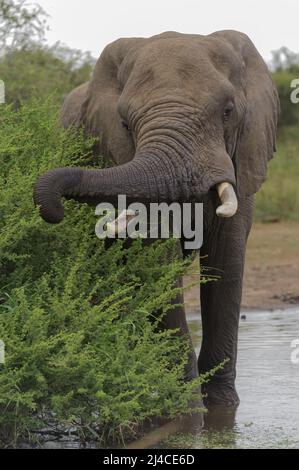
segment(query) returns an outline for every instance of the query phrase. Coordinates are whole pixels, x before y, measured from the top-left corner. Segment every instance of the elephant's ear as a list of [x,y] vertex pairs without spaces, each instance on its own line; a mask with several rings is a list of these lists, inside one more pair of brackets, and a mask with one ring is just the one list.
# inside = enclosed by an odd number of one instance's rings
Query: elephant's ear
[[244,78],[246,102],[246,112],[243,124],[238,136],[236,148],[234,157],[236,170],[238,195],[241,197],[256,193],[259,189],[266,178],[267,164],[272,157],[276,149],[276,138],[277,124],[280,108],[278,94],[268,69],[264,61],[249,38],[245,34],[234,31],[223,31],[214,34],[222,37],[231,44],[239,56],[244,65]]
[[123,127],[121,118],[118,112],[118,103],[122,90],[122,83],[120,83],[119,72],[122,65],[128,55],[134,55],[134,51],[143,45],[145,40],[141,38],[129,38],[125,39],[120,39],[106,46],[97,62],[90,82],[87,90],[85,99],[81,107],[80,116],[80,122],[84,127],[87,133],[99,138],[99,152],[111,158],[116,163],[122,163],[132,158],[134,154],[134,146],[130,135],[127,130]]

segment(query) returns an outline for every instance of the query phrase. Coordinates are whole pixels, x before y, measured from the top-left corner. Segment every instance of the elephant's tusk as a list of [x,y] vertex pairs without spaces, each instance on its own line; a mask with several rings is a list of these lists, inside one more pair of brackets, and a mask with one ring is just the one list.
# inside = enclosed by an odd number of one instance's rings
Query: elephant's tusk
[[136,211],[128,210],[124,210],[120,215],[118,218],[111,222],[106,224],[106,232],[109,238],[110,237],[115,237],[117,234],[125,232],[127,228],[128,223],[137,215]]
[[229,183],[225,182],[217,185],[217,191],[220,199],[223,204],[217,208],[216,212],[217,216],[226,218],[234,216],[236,214],[238,207],[238,203],[236,195],[233,186]]

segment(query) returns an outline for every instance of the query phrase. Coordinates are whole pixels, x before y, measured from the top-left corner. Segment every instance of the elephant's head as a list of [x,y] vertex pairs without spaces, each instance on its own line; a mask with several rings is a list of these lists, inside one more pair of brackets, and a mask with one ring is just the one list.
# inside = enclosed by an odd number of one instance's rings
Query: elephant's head
[[167,33],[148,39],[121,39],[108,46],[102,54],[97,64],[80,111],[80,121],[88,132],[99,137],[102,151],[110,156],[119,165],[101,170],[86,170],[79,168],[61,168],[50,171],[40,178],[35,189],[35,203],[41,206],[41,215],[48,222],[57,223],[63,219],[62,197],[101,201],[113,200],[118,194],[125,194],[129,200],[145,201],[198,201],[211,190],[217,189],[222,203],[216,212],[220,216],[233,216],[237,207],[236,197],[243,197],[255,193],[265,179],[267,162],[273,155],[279,105],[276,91],[264,61],[246,35],[232,31],[222,31],[206,36]]

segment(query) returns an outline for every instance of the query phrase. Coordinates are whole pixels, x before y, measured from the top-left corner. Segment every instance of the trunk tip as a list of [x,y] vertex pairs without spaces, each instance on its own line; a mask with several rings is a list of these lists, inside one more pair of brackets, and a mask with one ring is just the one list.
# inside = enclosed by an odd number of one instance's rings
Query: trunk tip
[[59,224],[63,220],[64,216],[64,210],[63,206],[61,202],[61,196],[59,191],[56,186],[55,181],[53,177],[53,171],[52,171],[45,174],[39,178],[34,188],[33,195],[33,200],[36,207],[39,207],[39,212],[44,221],[51,224]]

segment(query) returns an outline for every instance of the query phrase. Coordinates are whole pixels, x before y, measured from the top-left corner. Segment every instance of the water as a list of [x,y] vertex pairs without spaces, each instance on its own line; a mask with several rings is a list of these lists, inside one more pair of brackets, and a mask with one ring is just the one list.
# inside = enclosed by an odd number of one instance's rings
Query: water
[[[292,363],[291,358],[292,349],[291,344],[294,339],[299,339],[299,307],[286,310],[280,310],[269,312],[246,312],[246,320],[241,321],[239,336],[239,347],[237,373],[237,389],[240,397],[241,403],[235,414],[224,408],[215,409],[213,413],[205,417],[205,424],[202,431],[199,416],[178,424],[177,429],[184,429],[179,432],[169,432],[167,438],[161,440],[155,447],[196,448],[299,448],[299,364]],[[192,315],[189,319],[192,334],[197,353],[200,349],[201,335],[200,321],[197,315]]]

